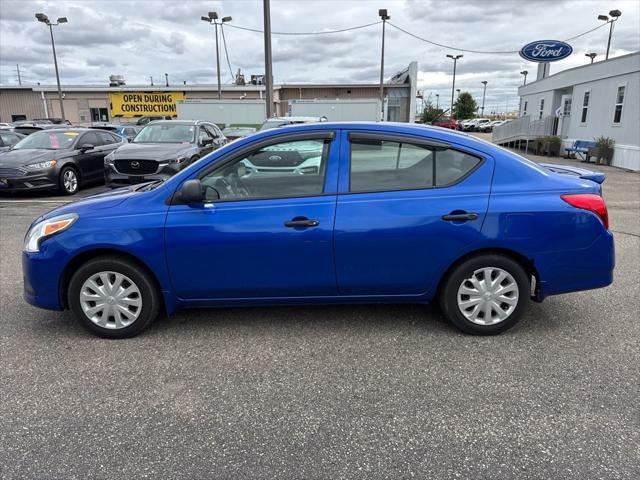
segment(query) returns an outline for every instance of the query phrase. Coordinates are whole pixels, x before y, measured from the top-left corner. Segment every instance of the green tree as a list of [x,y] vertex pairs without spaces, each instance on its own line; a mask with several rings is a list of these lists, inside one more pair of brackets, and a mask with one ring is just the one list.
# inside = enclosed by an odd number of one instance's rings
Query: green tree
[[430,98],[425,102],[425,106],[422,113],[422,123],[430,123],[435,121],[443,115],[443,110],[439,108],[436,108]]
[[476,102],[473,98],[469,92],[461,92],[457,100],[454,105],[454,115],[457,120],[462,120],[466,119],[473,118],[478,107]]

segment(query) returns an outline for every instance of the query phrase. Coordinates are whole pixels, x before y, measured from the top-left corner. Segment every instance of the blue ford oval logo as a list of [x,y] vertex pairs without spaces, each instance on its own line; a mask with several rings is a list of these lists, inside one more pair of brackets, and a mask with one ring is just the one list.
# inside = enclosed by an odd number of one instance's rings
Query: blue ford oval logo
[[571,46],[565,42],[554,40],[542,40],[529,43],[522,48],[519,53],[522,58],[534,62],[546,62],[557,61],[566,58],[571,55],[573,50]]

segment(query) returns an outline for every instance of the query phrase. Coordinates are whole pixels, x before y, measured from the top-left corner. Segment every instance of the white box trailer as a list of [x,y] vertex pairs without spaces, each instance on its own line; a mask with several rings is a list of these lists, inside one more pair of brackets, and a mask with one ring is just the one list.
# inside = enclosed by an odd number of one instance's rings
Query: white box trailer
[[381,108],[379,99],[368,98],[366,99],[335,99],[331,100],[327,99],[307,100],[289,100],[288,107],[288,116],[326,117],[328,121],[376,121],[380,120],[381,114]]
[[230,100],[204,99],[202,100],[186,100],[178,101],[176,105],[177,111],[177,118],[181,120],[204,120],[212,122],[220,126],[238,125],[251,126],[259,126],[266,120],[266,104],[264,100]]

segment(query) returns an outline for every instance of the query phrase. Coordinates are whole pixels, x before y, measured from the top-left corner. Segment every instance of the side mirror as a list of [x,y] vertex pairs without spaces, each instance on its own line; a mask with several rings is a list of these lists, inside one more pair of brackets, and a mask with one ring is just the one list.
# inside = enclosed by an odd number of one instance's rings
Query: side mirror
[[83,152],[94,149],[94,145],[93,144],[85,143],[80,146],[80,150]]
[[190,203],[201,203],[204,199],[204,195],[202,185],[200,180],[196,179],[188,180],[182,185],[180,192],[182,198],[185,202]]
[[204,146],[212,145],[214,141],[212,138],[206,138],[201,141],[201,145]]

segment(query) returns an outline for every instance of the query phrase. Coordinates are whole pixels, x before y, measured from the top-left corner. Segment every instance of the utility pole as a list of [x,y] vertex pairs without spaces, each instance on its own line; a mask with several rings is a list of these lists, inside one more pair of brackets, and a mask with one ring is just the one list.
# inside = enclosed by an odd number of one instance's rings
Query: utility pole
[[481,111],[481,116],[484,117],[485,100],[486,92],[487,81],[483,81],[480,83],[482,83],[484,87],[483,92],[483,97]]
[[266,94],[266,108],[267,118],[271,118],[273,115],[273,83],[272,60],[271,35],[270,10],[270,0],[263,0],[264,39],[265,68]]
[[385,42],[385,33],[386,21],[390,19],[390,17],[387,12],[387,9],[379,9],[379,16],[381,17],[383,25],[382,30],[382,38],[381,61],[380,72],[379,93],[381,109],[381,116],[380,114],[381,121],[384,121],[384,90],[383,86],[384,76],[384,64]]
[[58,94],[60,106],[62,120],[65,121],[66,119],[64,111],[63,98],[61,88],[58,68],[53,31],[52,27],[68,22],[67,17],[60,17],[57,19],[57,23],[53,24],[49,20],[48,16],[42,13],[37,13],[35,16],[38,21],[48,26],[50,30],[50,34],[53,53],[57,85]]
[[454,60],[453,77],[452,85],[451,102],[450,113],[450,117],[453,119],[454,114],[453,113],[454,98],[455,86],[455,82],[456,70],[457,60],[463,57],[463,55],[455,55],[457,56],[447,54],[446,57],[450,58]]
[[21,81],[21,77],[20,73],[19,64],[16,64],[17,76],[19,86],[23,85],[22,84]]

